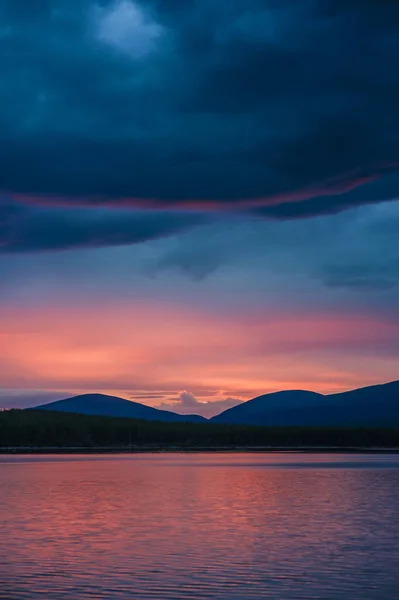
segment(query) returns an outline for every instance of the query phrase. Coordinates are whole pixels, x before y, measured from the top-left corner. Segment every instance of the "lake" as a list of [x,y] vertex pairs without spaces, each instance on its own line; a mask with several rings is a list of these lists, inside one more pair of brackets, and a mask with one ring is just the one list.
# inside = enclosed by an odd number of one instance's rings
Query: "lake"
[[393,600],[399,593],[399,455],[310,454],[290,453],[273,454],[168,453],[164,454],[102,455],[0,455],[0,599],[12,600],[43,598],[47,600],[211,599],[215,600],[314,599]]

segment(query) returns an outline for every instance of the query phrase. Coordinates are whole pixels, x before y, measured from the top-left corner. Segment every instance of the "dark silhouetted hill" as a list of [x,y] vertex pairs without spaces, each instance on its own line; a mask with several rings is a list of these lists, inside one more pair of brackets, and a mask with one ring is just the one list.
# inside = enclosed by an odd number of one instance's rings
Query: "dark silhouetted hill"
[[320,427],[399,427],[399,381],[389,383],[362,388],[347,392],[329,395],[324,395],[302,390],[283,391],[264,395],[229,409],[211,419],[211,422],[228,424],[280,426],[289,427],[293,426]]
[[150,421],[173,422],[202,422],[207,420],[203,417],[198,415],[180,415],[170,411],[161,410],[138,403],[117,397],[101,394],[85,394],[45,404],[35,407],[35,410],[54,411],[61,412],[76,413],[86,415],[95,415],[141,419]]

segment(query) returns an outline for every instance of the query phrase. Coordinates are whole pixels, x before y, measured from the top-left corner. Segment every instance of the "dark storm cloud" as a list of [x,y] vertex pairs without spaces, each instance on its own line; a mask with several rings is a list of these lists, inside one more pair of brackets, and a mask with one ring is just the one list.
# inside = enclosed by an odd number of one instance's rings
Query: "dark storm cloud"
[[[329,180],[330,188],[325,194],[330,197],[327,202],[325,197],[322,203],[315,187],[310,186],[305,193],[298,194],[289,200],[253,209],[253,212],[261,216],[277,219],[283,219],[304,218],[321,215],[335,214],[347,208],[371,204],[384,199],[397,200],[399,196],[399,173],[393,172],[392,168],[382,168],[369,172],[365,171],[361,173],[355,171],[350,174],[352,178],[342,178],[342,180]],[[339,193],[332,200],[330,196]]]
[[203,217],[191,213],[187,214],[176,212],[171,213],[134,211],[98,208],[89,210],[80,208],[36,208],[0,199],[0,253],[54,250],[62,250],[70,248],[84,248],[133,244],[165,237],[182,231],[204,221]]
[[252,199],[259,199],[265,215],[288,218],[338,211],[353,205],[394,198],[398,192],[399,74],[396,63],[399,52],[399,3],[387,1],[243,0],[142,0],[137,2],[102,0],[4,0],[1,4],[0,184],[3,191],[36,203],[117,203],[129,206],[196,206],[254,210]]

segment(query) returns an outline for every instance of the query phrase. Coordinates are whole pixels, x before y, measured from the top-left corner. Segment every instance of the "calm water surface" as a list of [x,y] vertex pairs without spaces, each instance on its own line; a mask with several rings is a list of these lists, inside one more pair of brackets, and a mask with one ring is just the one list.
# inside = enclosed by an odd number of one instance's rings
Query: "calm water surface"
[[288,454],[176,454],[81,456],[0,456],[0,598],[10,600],[42,598],[46,600],[212,599],[217,600],[311,599],[390,600],[399,598],[399,455],[308,455]]

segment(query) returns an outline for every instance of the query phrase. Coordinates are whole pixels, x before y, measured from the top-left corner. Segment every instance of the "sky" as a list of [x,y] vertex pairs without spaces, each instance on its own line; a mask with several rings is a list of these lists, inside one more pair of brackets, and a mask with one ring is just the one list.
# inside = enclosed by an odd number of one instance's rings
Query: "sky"
[[1,0],[0,9],[0,407],[25,407],[86,392],[108,393],[165,409],[210,416],[257,395],[282,389],[307,389],[327,393],[399,379],[399,92],[399,3],[389,0],[55,0]]

